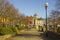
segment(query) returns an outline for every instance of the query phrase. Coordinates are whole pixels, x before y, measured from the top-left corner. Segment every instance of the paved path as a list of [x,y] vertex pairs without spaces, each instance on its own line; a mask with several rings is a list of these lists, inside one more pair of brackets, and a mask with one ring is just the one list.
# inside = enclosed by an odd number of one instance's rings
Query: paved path
[[9,39],[7,40],[47,40],[44,38],[42,38],[42,33],[44,32],[39,32],[35,29],[33,29],[20,33]]

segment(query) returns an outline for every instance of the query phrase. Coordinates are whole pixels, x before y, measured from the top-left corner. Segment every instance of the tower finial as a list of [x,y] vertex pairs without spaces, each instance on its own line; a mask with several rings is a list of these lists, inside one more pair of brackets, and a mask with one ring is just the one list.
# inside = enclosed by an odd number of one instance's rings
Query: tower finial
[[37,13],[35,13],[34,16],[37,16]]

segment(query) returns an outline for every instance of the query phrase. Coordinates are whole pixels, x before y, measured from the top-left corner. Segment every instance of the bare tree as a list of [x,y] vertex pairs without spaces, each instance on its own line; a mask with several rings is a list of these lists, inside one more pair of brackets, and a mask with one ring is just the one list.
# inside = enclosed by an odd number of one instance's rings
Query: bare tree
[[57,22],[58,21],[57,18],[60,17],[60,12],[58,11],[51,10],[53,11],[50,13],[50,18],[53,19],[53,23],[54,21]]
[[3,19],[3,23],[5,23],[4,20],[7,19],[9,20],[7,21],[10,21],[5,24],[9,23],[11,25],[15,24],[16,21],[17,23],[19,19],[20,23],[24,23],[25,15],[21,13],[19,13],[17,9],[11,4],[6,0],[0,0],[0,17],[2,21]]
[[56,7],[60,12],[60,0],[56,0]]

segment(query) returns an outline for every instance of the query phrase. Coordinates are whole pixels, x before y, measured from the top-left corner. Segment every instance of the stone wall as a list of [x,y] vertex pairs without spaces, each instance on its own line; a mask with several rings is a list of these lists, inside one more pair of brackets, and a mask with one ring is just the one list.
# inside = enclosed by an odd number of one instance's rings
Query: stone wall
[[6,35],[0,36],[0,40],[4,40],[9,38],[15,35],[16,34],[10,34]]

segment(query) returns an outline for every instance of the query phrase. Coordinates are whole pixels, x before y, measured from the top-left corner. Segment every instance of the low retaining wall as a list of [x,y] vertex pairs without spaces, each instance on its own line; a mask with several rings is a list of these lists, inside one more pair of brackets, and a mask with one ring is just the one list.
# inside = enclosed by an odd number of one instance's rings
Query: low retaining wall
[[15,33],[13,34],[11,34],[0,36],[0,40],[4,40],[9,38],[15,35]]

